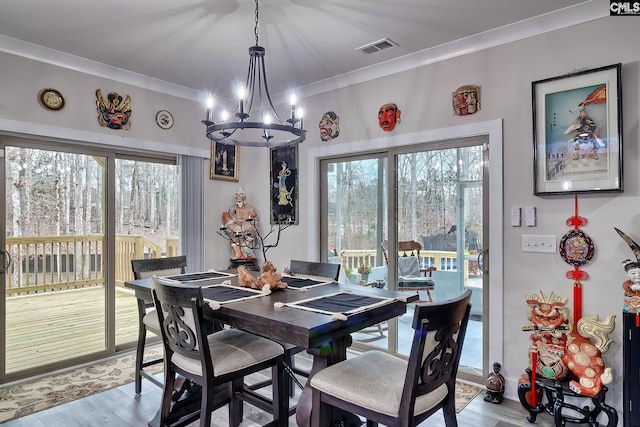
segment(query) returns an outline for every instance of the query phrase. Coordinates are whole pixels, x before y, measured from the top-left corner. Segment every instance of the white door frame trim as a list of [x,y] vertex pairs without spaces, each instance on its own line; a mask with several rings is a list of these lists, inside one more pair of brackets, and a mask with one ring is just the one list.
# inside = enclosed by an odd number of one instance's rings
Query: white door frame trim
[[[487,135],[489,139],[489,225],[491,232],[489,236],[490,259],[489,298],[491,309],[486,317],[491,331],[489,342],[489,360],[503,364],[503,277],[504,271],[503,258],[503,119],[492,120],[407,134],[403,134],[369,140],[309,148],[306,168],[307,192],[308,198],[319,197],[318,187],[320,158],[352,154],[380,149],[386,149],[390,146],[402,146],[482,135]],[[308,209],[308,217],[307,240],[310,259],[319,259],[320,244],[319,240],[320,232],[319,209]],[[319,206],[319,200],[307,200],[309,206]]]

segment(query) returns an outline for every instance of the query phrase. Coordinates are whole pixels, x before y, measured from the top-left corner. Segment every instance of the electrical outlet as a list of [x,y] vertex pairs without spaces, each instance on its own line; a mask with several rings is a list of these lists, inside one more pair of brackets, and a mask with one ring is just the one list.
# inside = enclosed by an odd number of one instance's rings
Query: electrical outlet
[[554,253],[556,253],[556,235],[522,235],[522,252]]

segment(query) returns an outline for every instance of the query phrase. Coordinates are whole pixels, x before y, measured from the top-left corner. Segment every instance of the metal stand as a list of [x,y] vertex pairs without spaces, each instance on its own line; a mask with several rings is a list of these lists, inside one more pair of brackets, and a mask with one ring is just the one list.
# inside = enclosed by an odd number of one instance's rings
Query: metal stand
[[[529,413],[527,419],[530,423],[534,423],[539,413],[546,412],[553,416],[556,427],[565,426],[567,422],[578,424],[587,424],[591,427],[600,426],[596,419],[600,413],[605,413],[608,421],[605,427],[617,427],[618,417],[616,410],[605,403],[605,396],[608,389],[605,385],[597,396],[592,397],[581,395],[570,390],[567,380],[559,381],[539,377],[536,381],[536,389],[542,389],[543,394],[535,407],[531,406],[526,397],[526,393],[531,391],[530,384],[520,384],[517,389],[520,402]],[[565,397],[578,398],[584,399],[587,404],[582,407],[565,402]],[[527,367],[526,372],[531,381],[531,369]],[[593,405],[592,409],[588,404],[588,399]],[[563,409],[567,409],[567,413],[563,415]],[[543,403],[544,397],[546,397],[547,403]]]
[[[258,221],[254,219],[248,219],[244,222],[251,223],[255,232],[242,229],[242,223],[240,223],[240,229],[233,230],[223,226],[217,231],[218,235],[242,248],[243,247],[248,248],[254,251],[261,249],[265,261],[267,261],[266,253],[270,249],[278,246],[282,231],[291,226],[294,222],[280,222],[277,224],[271,224],[269,232],[265,235],[261,234],[258,227]],[[255,259],[231,259],[231,264],[229,268],[236,268],[241,265],[255,266],[255,268],[249,268],[258,271],[257,260]],[[269,245],[267,241],[275,232],[275,241]]]

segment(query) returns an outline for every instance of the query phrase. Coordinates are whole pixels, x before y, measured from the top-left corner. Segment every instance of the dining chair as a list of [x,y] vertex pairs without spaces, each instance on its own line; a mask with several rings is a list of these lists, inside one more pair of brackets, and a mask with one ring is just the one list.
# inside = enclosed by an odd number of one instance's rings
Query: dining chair
[[[288,273],[292,275],[337,282],[340,272],[341,265],[333,263],[314,262],[299,260],[291,260]],[[295,367],[295,354],[301,353],[305,348],[292,345],[288,343],[281,343],[285,349],[284,356],[284,360],[285,366],[290,377],[289,390],[291,398],[295,395],[295,385],[303,389],[302,383],[294,376],[297,375],[307,378],[309,377],[309,371],[301,369]],[[255,390],[271,384],[269,379],[261,382],[253,384],[250,387]]]
[[[179,425],[187,425],[199,418],[200,427],[210,427],[212,411],[228,404],[230,427],[237,427],[242,420],[244,401],[272,413],[274,425],[287,425],[289,412],[287,379],[283,362],[283,347],[275,341],[237,329],[229,328],[210,333],[204,316],[202,291],[200,287],[183,286],[170,279],[154,276],[152,280],[152,293],[161,330],[165,356],[164,371],[164,384],[160,414],[160,426],[176,426],[172,419],[171,410],[177,403],[173,399],[177,375],[181,376],[201,387],[201,402],[198,410],[188,415],[181,415]],[[244,377],[271,368],[272,384],[272,400],[244,388]]]
[[380,423],[390,427],[416,426],[439,410],[443,409],[445,425],[449,427],[457,426],[455,407],[455,383],[471,306],[470,301],[472,291],[468,289],[456,298],[441,302],[416,304],[413,321],[414,335],[408,360],[377,350],[370,351],[322,369],[311,378],[312,396],[312,427],[330,426],[334,407],[366,418],[368,427],[376,426]]
[[[433,302],[431,291],[435,289],[435,283],[431,277],[436,268],[432,266],[424,267],[420,265],[420,252],[423,246],[418,242],[411,240],[409,241],[398,241],[398,256],[397,260],[398,276],[398,290],[403,291],[409,291],[414,290],[417,292],[422,290],[426,291],[428,301]],[[384,240],[381,244],[385,260],[388,266],[388,241]]]
[[[160,328],[157,315],[154,308],[153,301],[137,298],[139,327],[136,353],[135,368],[135,393],[140,394],[142,385],[142,378],[145,378],[161,388],[164,384],[159,380],[150,372],[144,368],[164,362],[162,357],[156,357],[144,362],[144,356],[146,341],[147,330],[148,331],[160,336]],[[165,275],[184,274],[186,269],[187,261],[186,256],[178,256],[174,257],[169,257],[150,259],[137,259],[131,260],[131,262],[134,279],[141,279],[150,278],[154,275],[164,276]]]
[[[312,278],[324,279],[337,282],[340,274],[341,265],[333,263],[314,262],[298,260],[291,260],[289,270],[291,274],[305,276]],[[310,372],[295,367],[295,354],[299,353],[305,350],[304,348],[295,346],[289,344],[285,344],[285,363],[291,370],[295,374],[308,378]],[[291,383],[290,391],[293,396],[295,389]]]

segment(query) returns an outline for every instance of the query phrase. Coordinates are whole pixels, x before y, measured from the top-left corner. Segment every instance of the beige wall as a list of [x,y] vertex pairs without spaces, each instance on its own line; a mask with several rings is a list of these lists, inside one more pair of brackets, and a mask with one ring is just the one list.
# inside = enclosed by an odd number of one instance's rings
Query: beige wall
[[[585,68],[593,68],[620,62],[623,66],[624,194],[580,195],[580,214],[590,221],[584,229],[595,241],[597,255],[584,268],[592,277],[583,283],[584,315],[620,315],[622,300],[621,284],[625,279],[620,263],[632,254],[612,228],[617,227],[640,240],[640,178],[638,170],[640,130],[638,125],[640,92],[637,41],[640,37],[640,27],[633,17],[607,17],[598,20],[545,34],[327,93],[302,99],[308,136],[299,153],[301,167],[307,166],[309,157],[363,149],[370,140],[404,145],[415,133],[463,128],[471,123],[503,122],[503,164],[491,164],[490,168],[503,168],[502,216],[508,219],[511,206],[536,206],[538,215],[536,228],[511,227],[507,220],[502,227],[504,262],[502,288],[504,322],[491,326],[503,334],[502,373],[507,379],[507,396],[515,397],[516,382],[526,365],[528,334],[520,330],[526,324],[524,296],[542,290],[571,298],[572,283],[563,276],[570,267],[556,254],[534,254],[520,252],[521,234],[553,234],[559,238],[569,229],[564,222],[573,212],[573,196],[533,197],[531,82]],[[129,144],[139,142],[142,147],[205,156],[209,149],[199,119],[204,113],[198,101],[169,96],[0,53],[0,91],[0,130],[46,133],[116,145],[123,144],[119,133],[96,126],[94,89],[131,94],[134,102],[133,128],[127,135]],[[215,232],[220,225],[220,213],[232,203],[235,190],[241,185],[267,223],[269,205],[268,150],[242,147],[240,158],[240,183],[205,180],[206,247],[205,266],[226,267],[229,255],[228,247]],[[300,225],[287,230],[279,247],[270,251],[269,256],[278,266],[285,266],[290,258],[312,258],[318,251],[317,232],[304,220],[317,214],[318,200],[314,172],[300,170]],[[464,84],[481,85],[482,109],[471,117],[452,117],[450,103],[451,91]],[[621,405],[622,391],[621,318],[613,337],[616,342],[604,357],[616,375],[607,399],[622,415]],[[58,87],[67,97],[68,107],[60,113],[47,112],[37,105],[34,98],[41,87]],[[402,121],[391,134],[384,134],[377,126],[377,108],[385,102],[396,102],[402,110]],[[329,143],[321,142],[317,130],[317,122],[326,110],[334,110],[340,117],[341,133],[338,139]],[[169,131],[160,130],[152,120],[159,108],[173,111],[177,124]],[[208,160],[203,160],[203,166],[208,176]]]
[[[342,145],[353,144],[363,148],[368,140],[384,137],[376,122],[377,107],[387,102],[395,102],[402,109],[402,121],[390,135],[390,143],[402,145],[412,138],[402,135],[421,131],[438,130],[499,119],[503,120],[503,164],[489,167],[502,167],[504,173],[502,212],[505,219],[503,227],[503,324],[491,326],[503,330],[502,374],[507,378],[507,395],[515,397],[517,380],[526,365],[528,334],[520,330],[526,324],[524,296],[542,291],[572,298],[572,282],[565,278],[565,272],[572,268],[556,254],[524,253],[520,251],[522,234],[556,235],[558,239],[569,230],[564,221],[573,214],[573,196],[537,197],[533,195],[533,156],[531,98],[531,82],[572,72],[622,62],[623,106],[624,193],[579,196],[580,214],[588,218],[589,224],[583,229],[595,242],[596,254],[592,262],[584,267],[591,277],[583,286],[583,316],[618,314],[618,326],[613,335],[616,343],[605,356],[606,363],[616,372],[607,400],[621,412],[622,384],[621,326],[622,282],[626,279],[620,262],[633,255],[613,229],[614,225],[640,240],[640,194],[638,170],[635,166],[639,157],[638,98],[640,94],[637,43],[640,29],[633,20],[608,17],[599,20],[486,50],[303,100],[308,117],[320,117],[323,112],[333,109],[340,117],[341,133],[338,139],[330,143],[335,151],[349,151]],[[450,103],[451,91],[464,84],[481,85],[482,110],[472,116],[456,117],[451,114]],[[512,206],[536,206],[537,227],[511,227],[508,220]],[[312,125],[308,125],[311,135],[301,148],[301,159],[323,145]],[[306,194],[300,206],[307,211],[317,205],[314,194]],[[324,147],[322,153],[331,152],[332,148]]]

